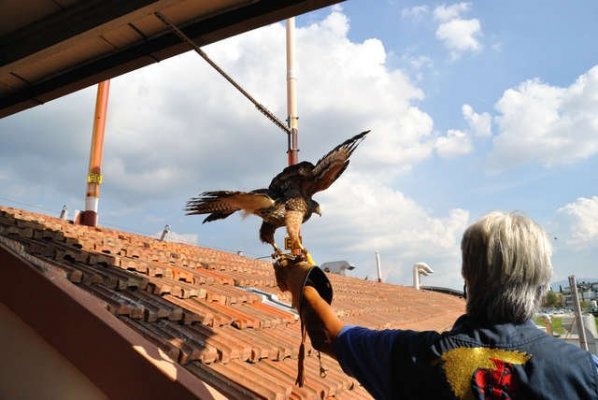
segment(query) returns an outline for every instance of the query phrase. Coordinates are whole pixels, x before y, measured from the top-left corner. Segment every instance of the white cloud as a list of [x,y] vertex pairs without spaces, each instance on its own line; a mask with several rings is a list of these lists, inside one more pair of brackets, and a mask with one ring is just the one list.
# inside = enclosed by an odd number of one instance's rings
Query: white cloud
[[551,86],[536,79],[524,82],[515,88],[506,90],[495,106],[499,114],[496,118],[498,133],[494,139],[494,148],[491,155],[491,165],[498,170],[527,163],[537,163],[547,167],[572,163],[596,155],[598,151],[598,113],[598,66],[594,66],[586,73],[582,75],[569,87]]
[[407,57],[403,57],[411,67],[416,70],[422,70],[420,69],[432,67],[433,63],[432,59],[430,57],[422,55],[418,55],[420,56]]
[[401,13],[401,17],[404,18],[408,19],[419,20],[429,13],[429,9],[427,5],[417,5],[419,6],[415,6],[408,8],[406,8],[402,9]]
[[[304,224],[305,229],[314,230],[316,234],[308,236],[322,238],[316,254],[327,260],[326,254],[332,249],[336,250],[340,243],[344,243],[345,247],[337,250],[358,263],[369,264],[375,251],[379,251],[382,256],[387,276],[395,281],[409,282],[411,267],[415,262],[424,261],[431,265],[435,272],[434,276],[427,278],[431,285],[439,282],[459,288],[460,274],[460,241],[469,219],[469,213],[462,209],[452,209],[443,217],[434,217],[426,210],[402,193],[374,180],[368,175],[350,171],[335,184],[333,189],[317,195],[326,223]],[[372,277],[375,270],[371,261],[367,271]],[[362,260],[365,253],[370,259]]]
[[491,115],[488,113],[477,114],[472,107],[468,104],[464,104],[462,107],[462,113],[469,126],[470,131],[477,137],[486,137],[491,136]]
[[463,20],[465,19],[455,19],[450,21],[440,24],[436,32],[436,37],[443,42],[446,48],[450,51],[453,58],[457,58],[462,54],[466,52],[475,52],[481,50],[481,45],[478,38],[481,32],[481,28],[479,20],[475,19]]
[[436,139],[435,144],[435,148],[439,156],[446,158],[452,158],[470,153],[473,149],[469,136],[464,132],[457,130],[448,130],[446,136],[443,136]]
[[469,11],[471,3],[458,3],[450,6],[441,5],[435,8],[433,12],[434,17],[439,23],[436,32],[436,36],[444,45],[451,55],[451,59],[457,59],[463,54],[469,52],[476,52],[481,50],[482,46],[479,39],[482,34],[481,25],[479,19],[465,19],[461,17],[462,13]]
[[[300,89],[301,119],[300,124],[318,121],[317,125],[307,126],[303,132],[313,132],[310,139],[305,134],[306,147],[319,149],[312,155],[306,155],[305,159],[314,159],[321,156],[323,149],[321,143],[323,138],[332,139],[324,150],[348,137],[348,132],[357,133],[356,127],[373,130],[359,155],[368,165],[396,170],[409,167],[430,155],[427,138],[431,133],[433,124],[430,116],[411,105],[411,101],[422,99],[424,94],[411,83],[405,74],[399,70],[390,70],[385,66],[386,54],[383,44],[377,38],[358,43],[350,42],[345,36],[348,30],[346,16],[334,14],[321,24],[312,26],[297,35],[298,41],[298,60],[318,60],[318,62],[300,62],[298,82],[306,82],[305,90]],[[344,126],[330,125],[331,121],[338,121],[345,120]],[[331,30],[323,28],[331,24],[337,27]],[[312,137],[319,140],[310,141]]]
[[433,10],[433,14],[435,19],[441,22],[446,22],[451,20],[458,19],[462,13],[469,11],[471,7],[471,3],[462,2],[447,6],[443,4],[443,5],[438,6]]
[[419,83],[423,80],[424,76],[424,72],[433,71],[434,64],[433,60],[429,57],[424,55],[420,55],[410,54],[409,51],[405,51],[400,57],[401,63],[414,81]]
[[558,209],[558,213],[563,220],[562,224],[565,226],[567,232],[565,238],[567,244],[577,249],[594,247],[598,247],[598,196],[594,196],[590,198],[579,197],[575,202],[566,205]]

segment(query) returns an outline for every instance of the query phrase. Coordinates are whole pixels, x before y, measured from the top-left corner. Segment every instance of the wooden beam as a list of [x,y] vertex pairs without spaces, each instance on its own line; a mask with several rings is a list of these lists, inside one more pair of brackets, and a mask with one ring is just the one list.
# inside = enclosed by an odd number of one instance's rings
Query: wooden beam
[[[129,47],[117,50],[97,59],[80,63],[76,65],[65,65],[64,69],[45,79],[30,84],[17,91],[0,98],[0,118],[4,117],[79,90],[105,80],[113,78],[142,67],[171,57],[190,50],[187,44],[181,42],[179,38],[165,27],[163,34],[156,35]],[[209,18],[196,20],[182,27],[183,32],[200,46],[202,46],[290,17],[339,2],[344,0],[262,0]]]
[[108,1],[102,0],[91,0],[77,3],[73,6],[42,19],[20,29],[0,37],[0,67],[6,65],[81,34],[89,30],[130,13],[157,1],[158,0],[112,0]]

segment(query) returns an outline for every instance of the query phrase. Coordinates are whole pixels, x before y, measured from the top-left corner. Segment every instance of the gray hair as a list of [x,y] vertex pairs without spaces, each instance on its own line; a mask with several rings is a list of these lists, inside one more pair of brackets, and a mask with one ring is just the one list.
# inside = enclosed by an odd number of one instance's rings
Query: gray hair
[[481,322],[497,323],[504,322],[523,322],[531,319],[547,292],[552,274],[551,256],[552,252],[551,244],[544,230],[536,223],[524,215],[516,213],[491,212],[470,226],[465,232],[461,243],[462,257],[462,273],[467,289],[467,314]]

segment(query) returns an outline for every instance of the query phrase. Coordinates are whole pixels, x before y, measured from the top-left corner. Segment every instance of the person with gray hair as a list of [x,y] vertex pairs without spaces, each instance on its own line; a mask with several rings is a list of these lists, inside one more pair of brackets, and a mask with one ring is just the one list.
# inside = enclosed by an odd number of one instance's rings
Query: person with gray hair
[[598,357],[540,331],[531,320],[547,292],[552,274],[551,243],[543,229],[528,217],[520,213],[491,212],[468,227],[462,238],[462,275],[465,281],[466,313],[457,320],[450,331],[440,333],[431,331],[421,332],[406,330],[375,330],[343,324],[331,307],[332,289],[322,272],[300,260],[276,261],[274,267],[280,289],[292,291],[294,305],[298,310],[314,347],[336,358],[345,372],[354,377],[377,399],[598,399]]
[[542,228],[526,216],[516,213],[492,212],[470,226],[465,232],[461,243],[462,257],[462,275],[466,283],[467,301],[467,314],[478,321],[492,323],[510,322],[521,323],[531,319],[540,306],[549,288],[549,284],[552,274],[552,266],[551,262],[552,248],[550,241]]

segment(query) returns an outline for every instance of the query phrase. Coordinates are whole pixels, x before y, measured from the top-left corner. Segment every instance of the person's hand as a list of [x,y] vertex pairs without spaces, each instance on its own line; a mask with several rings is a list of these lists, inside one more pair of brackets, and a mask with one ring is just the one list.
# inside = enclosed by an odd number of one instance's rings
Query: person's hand
[[332,287],[324,272],[318,267],[313,265],[306,261],[301,257],[284,256],[278,258],[273,264],[276,279],[278,287],[283,291],[290,291],[292,296],[292,306],[299,311],[303,300],[303,291],[305,286],[309,285],[314,287],[322,298],[329,304],[332,302]]

